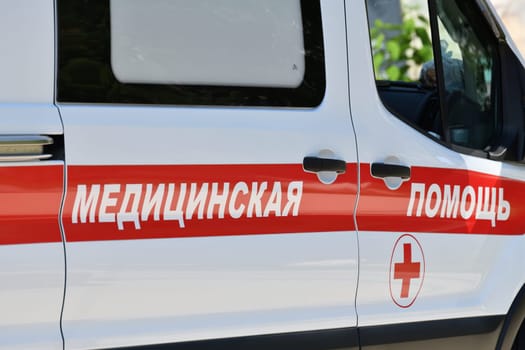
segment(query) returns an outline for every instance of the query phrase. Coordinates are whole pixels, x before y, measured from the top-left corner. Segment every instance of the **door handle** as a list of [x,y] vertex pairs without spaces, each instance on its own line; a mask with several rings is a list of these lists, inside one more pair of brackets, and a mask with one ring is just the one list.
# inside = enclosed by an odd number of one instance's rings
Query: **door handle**
[[53,144],[53,140],[51,137],[40,135],[0,135],[0,162],[25,162],[49,159],[53,156],[44,152],[44,147]]
[[344,174],[346,171],[347,165],[345,161],[341,160],[324,158],[316,157],[305,157],[303,161],[303,168],[305,171],[317,173],[322,172],[335,172],[338,174]]
[[371,164],[371,173],[373,177],[379,178],[394,177],[404,179],[409,179],[411,175],[411,171],[410,167],[401,165],[394,164],[376,163]]

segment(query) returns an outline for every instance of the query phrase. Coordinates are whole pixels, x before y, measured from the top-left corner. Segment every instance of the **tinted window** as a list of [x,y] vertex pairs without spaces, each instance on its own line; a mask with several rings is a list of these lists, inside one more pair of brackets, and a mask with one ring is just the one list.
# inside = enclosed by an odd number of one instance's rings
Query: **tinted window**
[[203,105],[283,106],[312,107],[320,104],[324,96],[325,86],[324,53],[320,7],[319,0],[155,0],[59,0],[59,57],[58,102],[127,103]]

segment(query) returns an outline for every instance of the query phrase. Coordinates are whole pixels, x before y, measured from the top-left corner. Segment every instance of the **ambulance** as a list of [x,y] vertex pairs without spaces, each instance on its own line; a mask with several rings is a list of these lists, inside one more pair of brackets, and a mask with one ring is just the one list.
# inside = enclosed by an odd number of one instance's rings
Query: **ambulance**
[[229,349],[525,349],[525,64],[489,0],[2,0],[0,78],[0,349],[108,350]]

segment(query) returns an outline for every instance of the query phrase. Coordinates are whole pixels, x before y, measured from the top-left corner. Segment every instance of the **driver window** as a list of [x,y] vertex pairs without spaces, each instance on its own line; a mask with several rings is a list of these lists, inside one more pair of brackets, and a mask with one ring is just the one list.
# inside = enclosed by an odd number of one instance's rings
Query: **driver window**
[[[483,17],[473,2],[445,0],[366,0],[376,83],[379,94],[385,106],[395,115],[429,136],[454,145],[470,154],[487,154],[501,130],[498,116],[497,101],[497,45],[490,29],[483,21]],[[435,18],[431,21],[429,3],[435,10]],[[437,24],[437,33],[432,33],[431,22]],[[437,70],[435,62],[441,60],[442,71]],[[433,37],[439,38],[439,43],[431,41]],[[439,53],[439,57],[434,57],[433,52]]]

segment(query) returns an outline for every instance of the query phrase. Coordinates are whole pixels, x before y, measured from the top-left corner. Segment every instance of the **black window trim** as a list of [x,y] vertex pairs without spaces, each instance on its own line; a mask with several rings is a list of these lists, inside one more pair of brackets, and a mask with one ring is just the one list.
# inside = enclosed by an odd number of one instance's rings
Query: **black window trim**
[[438,14],[436,0],[428,0],[429,16],[431,31],[434,60],[434,64],[436,72],[437,90],[438,90],[439,106],[441,118],[441,122],[443,133],[444,142],[448,145],[452,145],[446,120],[446,115],[444,118],[445,104],[445,95],[446,97],[445,89],[443,60],[439,43],[441,42],[438,23]]

